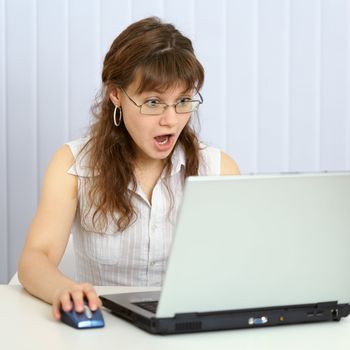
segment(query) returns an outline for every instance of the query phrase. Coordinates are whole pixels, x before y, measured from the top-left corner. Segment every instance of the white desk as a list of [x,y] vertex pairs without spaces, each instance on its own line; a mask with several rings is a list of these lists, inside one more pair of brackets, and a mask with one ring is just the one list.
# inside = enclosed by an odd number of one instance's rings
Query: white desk
[[[310,349],[315,350],[323,349],[332,350],[350,350],[350,317],[339,322],[273,327],[261,329],[255,329],[224,331],[165,336],[151,335],[110,314],[107,310],[103,310],[106,327],[99,329],[76,330],[52,318],[50,306],[26,293],[21,286],[0,285],[0,349],[7,349],[35,350],[48,349],[81,350],[96,349],[103,350],[107,349],[126,350],[132,349],[153,350],[190,350],[197,349],[204,350],[208,349],[213,350],[248,350],[252,349],[263,350],[287,350],[291,349],[296,350]],[[97,293],[104,294],[140,290],[140,288],[102,287],[97,287]]]

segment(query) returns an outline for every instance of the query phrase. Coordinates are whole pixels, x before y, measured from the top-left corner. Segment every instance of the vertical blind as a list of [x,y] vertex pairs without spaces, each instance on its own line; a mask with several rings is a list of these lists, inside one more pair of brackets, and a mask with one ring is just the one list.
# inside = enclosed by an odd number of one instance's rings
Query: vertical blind
[[0,283],[5,283],[15,270],[26,232],[37,205],[41,181],[48,162],[54,152],[62,143],[85,134],[91,118],[89,110],[100,87],[100,76],[103,58],[113,40],[127,25],[139,19],[154,15],[173,23],[192,40],[198,57],[205,67],[206,79],[203,91],[204,101],[199,116],[201,126],[200,137],[203,142],[219,147],[236,159],[243,173],[269,173],[291,171],[347,170],[350,166],[350,119],[349,96],[350,71],[349,66],[350,0],[195,0],[73,0],[0,0],[0,265]]

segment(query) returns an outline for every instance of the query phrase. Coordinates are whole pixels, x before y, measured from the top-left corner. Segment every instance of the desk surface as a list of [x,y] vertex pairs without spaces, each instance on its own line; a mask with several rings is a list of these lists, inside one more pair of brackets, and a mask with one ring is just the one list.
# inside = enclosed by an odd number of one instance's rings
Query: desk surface
[[[31,349],[35,350],[48,349],[82,350],[95,349],[123,349],[161,350],[216,349],[220,350],[229,349],[248,350],[252,349],[265,350],[289,350],[318,349],[346,350],[350,349],[350,317],[344,319],[339,322],[320,323],[316,324],[270,327],[262,329],[250,329],[165,336],[153,335],[147,333],[114,316],[104,309],[105,327],[100,329],[77,330],[51,318],[51,306],[27,294],[21,286],[0,285],[0,308],[1,312],[0,325],[0,348],[5,349]],[[140,288],[112,287],[96,287],[98,294],[104,294],[145,290]]]

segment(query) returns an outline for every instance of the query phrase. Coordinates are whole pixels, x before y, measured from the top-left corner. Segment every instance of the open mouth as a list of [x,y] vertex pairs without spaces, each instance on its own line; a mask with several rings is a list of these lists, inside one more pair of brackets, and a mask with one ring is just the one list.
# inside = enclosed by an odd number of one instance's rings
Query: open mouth
[[155,141],[156,140],[158,144],[163,145],[165,145],[169,140],[172,135],[168,134],[169,135],[162,135],[155,137]]

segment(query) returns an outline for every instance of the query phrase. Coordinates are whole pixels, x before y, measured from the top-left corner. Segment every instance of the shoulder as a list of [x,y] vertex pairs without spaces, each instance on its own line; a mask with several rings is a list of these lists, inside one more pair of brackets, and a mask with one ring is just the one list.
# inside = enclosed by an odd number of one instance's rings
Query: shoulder
[[52,197],[57,199],[65,195],[76,197],[77,181],[76,176],[73,176],[68,172],[74,163],[75,159],[68,145],[62,145],[53,155],[49,163],[45,173],[42,190],[42,196],[47,199]]
[[221,170],[220,175],[239,175],[240,173],[239,167],[238,166],[236,162],[228,155],[225,152],[221,151]]
[[80,138],[75,140],[68,142],[59,147],[55,152],[50,160],[45,173],[44,180],[44,186],[48,187],[57,186],[62,186],[71,187],[74,189],[76,188],[77,182],[76,176],[71,175],[78,175],[76,168],[76,162],[79,155],[84,146],[88,140],[87,138]]
[[56,150],[56,151],[53,155],[49,163],[48,170],[52,169],[52,168],[56,169],[60,169],[68,171],[69,168],[74,164],[75,160],[74,154],[73,153],[70,147],[66,144],[64,144]]

